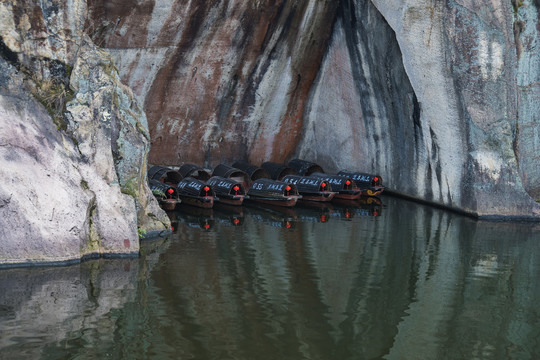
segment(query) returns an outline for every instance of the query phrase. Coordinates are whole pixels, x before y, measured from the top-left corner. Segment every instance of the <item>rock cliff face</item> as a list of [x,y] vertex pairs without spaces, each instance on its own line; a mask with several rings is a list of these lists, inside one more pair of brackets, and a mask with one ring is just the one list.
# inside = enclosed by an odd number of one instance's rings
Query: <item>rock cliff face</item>
[[284,162],[297,155],[317,162],[330,172],[344,167],[381,173],[389,187],[400,193],[482,216],[540,216],[538,203],[540,182],[538,152],[539,110],[538,62],[539,0],[507,1],[448,0],[440,3],[429,0],[388,1],[368,0],[318,1],[211,1],[207,2],[154,0],[136,6],[124,1],[90,0],[87,28],[94,41],[112,53],[124,82],[130,86],[147,111],[152,146],[150,161],[175,165],[188,161],[209,165],[241,159],[258,164],[266,160]]
[[160,209],[146,185],[146,161],[149,145],[146,118],[129,89],[121,83],[110,56],[96,47],[83,31],[86,8],[84,1],[29,1],[0,2],[0,176],[3,180],[0,187],[0,265],[24,262],[37,263],[74,260],[86,255],[120,253],[128,254],[139,252],[138,228],[150,231],[161,231],[169,228],[168,218]]
[[295,156],[318,162],[328,171],[349,168],[380,173],[396,192],[479,215],[540,217],[539,131],[540,75],[538,43],[540,5],[538,0],[445,0],[358,0],[322,1],[156,0],[143,2],[90,0],[17,0],[0,3],[0,140],[2,184],[0,190],[2,262],[68,260],[85,254],[137,251],[137,227],[158,230],[169,224],[147,189],[145,175],[147,153],[151,162],[174,165],[189,161],[211,166],[236,160],[285,162]]
[[310,91],[319,69],[330,36],[338,2],[334,1],[166,1],[144,2],[140,7],[124,1],[89,1],[90,20],[87,26],[95,42],[105,47],[114,57],[124,82],[129,85],[144,106],[148,116],[152,147],[150,155],[150,162],[177,165],[186,161],[211,164],[246,159],[258,163],[271,159],[286,159],[293,155],[303,132],[303,118]]
[[[538,150],[531,131],[538,131],[538,87],[528,78],[528,86],[532,84],[529,98],[524,101],[522,86],[516,80],[523,62],[538,64],[538,56],[533,39],[538,38],[538,2],[520,0],[519,4],[506,1],[490,1],[460,0],[442,2],[420,1],[373,1],[394,31],[403,55],[403,65],[421,106],[422,142],[425,148],[419,162],[424,169],[413,176],[421,185],[414,192],[430,200],[454,206],[481,215],[506,215],[539,216],[538,204],[534,202],[537,186],[538,156],[529,156]],[[520,22],[521,12],[529,14],[528,26],[536,29],[527,35],[517,32]],[[530,68],[525,72],[532,78],[538,78],[538,68]],[[525,124],[528,133],[521,131]]]

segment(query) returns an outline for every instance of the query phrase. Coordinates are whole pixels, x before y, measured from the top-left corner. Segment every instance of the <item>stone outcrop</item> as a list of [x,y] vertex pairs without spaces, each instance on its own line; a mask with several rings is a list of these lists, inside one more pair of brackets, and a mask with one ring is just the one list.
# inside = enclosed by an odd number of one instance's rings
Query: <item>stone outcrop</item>
[[418,0],[264,1],[216,1],[158,0],[141,2],[90,0],[48,1],[20,0],[0,3],[0,137],[1,167],[0,204],[2,253],[0,263],[68,260],[91,254],[137,252],[138,229],[158,231],[168,227],[168,220],[147,189],[145,170],[148,162],[172,165],[193,162],[208,166],[241,160],[259,164],[264,161],[285,162],[296,156],[317,162],[329,172],[344,168],[381,173],[388,187],[399,193],[480,216],[540,217],[539,118],[539,1]]
[[152,147],[150,157],[152,162],[178,165],[184,162],[197,162],[209,166],[240,159],[259,164],[263,161],[285,162],[296,155],[319,163],[330,172],[344,167],[380,173],[395,192],[481,216],[540,217],[539,199],[538,110],[538,0],[508,1],[448,0],[440,3],[429,0],[386,1],[370,0],[318,1],[227,1],[203,2],[157,0],[134,6],[124,1],[90,0],[87,27],[93,40],[112,53],[123,81],[130,86],[147,111]]
[[[435,202],[456,207],[482,216],[497,215],[539,217],[539,207],[535,201],[534,190],[539,184],[534,178],[538,170],[538,156],[525,156],[521,150],[535,152],[534,144],[522,145],[535,137],[530,133],[525,135],[520,129],[523,124],[530,124],[538,114],[538,102],[531,97],[524,104],[516,81],[523,56],[538,57],[534,44],[527,40],[528,46],[520,45],[521,35],[516,36],[516,7],[507,1],[484,2],[459,0],[442,2],[420,1],[373,1],[394,31],[403,56],[403,64],[421,107],[420,122],[422,126],[421,137],[425,149],[421,151],[418,162],[423,169],[412,174],[412,179],[421,184],[411,193]],[[537,4],[532,1],[522,1],[519,6],[526,7],[537,14]],[[529,26],[537,27],[538,18],[530,18]],[[538,76],[538,71],[531,68],[528,72],[532,77]],[[536,108],[536,111],[521,111],[520,107]],[[536,131],[539,125],[536,120]]]
[[95,46],[84,32],[86,5],[83,1],[50,1],[40,2],[29,0],[0,3],[0,155],[0,176],[3,180],[0,186],[0,265],[19,263],[40,263],[75,260],[84,256],[110,254],[133,254],[139,251],[139,232],[163,231],[169,228],[169,220],[149,191],[146,181],[146,162],[149,146],[146,118],[129,89],[121,83],[110,55]]

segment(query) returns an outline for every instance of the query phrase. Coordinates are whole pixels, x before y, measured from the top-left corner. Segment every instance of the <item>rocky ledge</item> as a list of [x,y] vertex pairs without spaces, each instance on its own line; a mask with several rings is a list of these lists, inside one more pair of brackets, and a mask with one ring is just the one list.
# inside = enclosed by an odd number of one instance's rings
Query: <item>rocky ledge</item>
[[146,178],[146,164],[149,147],[149,137],[146,116],[129,89],[121,83],[115,66],[109,54],[99,49],[84,33],[85,2],[36,1],[15,1],[0,3],[0,176],[3,180],[0,185],[0,265],[24,263],[47,263],[71,261],[87,256],[114,254],[137,254],[140,234],[167,231],[170,227],[169,220],[148,189]]

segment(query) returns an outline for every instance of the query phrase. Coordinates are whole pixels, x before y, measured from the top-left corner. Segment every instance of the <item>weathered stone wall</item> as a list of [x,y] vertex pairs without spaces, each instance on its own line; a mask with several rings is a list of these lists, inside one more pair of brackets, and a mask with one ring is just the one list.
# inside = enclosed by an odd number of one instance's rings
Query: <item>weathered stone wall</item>
[[146,162],[149,146],[146,118],[129,89],[121,83],[110,55],[95,46],[83,30],[86,8],[85,1],[27,1],[0,2],[0,176],[3,180],[0,186],[0,265],[25,262],[35,263],[73,260],[89,254],[136,253],[139,248],[138,228],[148,231],[162,231],[169,228],[169,220],[149,191],[146,181]]
[[540,99],[540,55],[539,49],[540,45],[540,0],[515,2],[513,28],[516,47],[518,66],[516,75],[517,85],[518,121],[516,130],[517,138],[514,145],[517,153],[521,178],[526,190],[536,201],[540,201],[540,113],[539,109]]
[[176,165],[189,161],[211,166],[240,159],[259,164],[264,161],[284,162],[297,155],[317,162],[330,171],[345,167],[381,173],[389,187],[400,193],[480,215],[539,216],[538,197],[539,190],[538,141],[538,52],[534,50],[538,40],[538,0],[499,1],[449,0],[444,2],[427,0],[388,1],[368,0],[273,2],[212,1],[204,2],[158,0],[135,6],[123,1],[106,2],[94,0],[89,2],[90,19],[86,26],[94,41],[112,52],[124,82],[130,86],[147,111],[152,147],[151,162]]
[[[414,179],[426,179],[425,187],[413,191],[413,195],[482,215],[539,216],[539,207],[532,196],[537,186],[538,157],[529,155],[535,151],[534,133],[540,125],[535,119],[538,115],[538,104],[533,95],[527,99],[520,95],[521,87],[516,81],[522,61],[518,56],[530,58],[533,63],[538,57],[529,39],[527,47],[520,45],[522,35],[515,34],[516,20],[515,8],[510,1],[455,1],[437,2],[416,0],[412,1],[373,1],[394,31],[403,55],[403,64],[421,107],[420,121],[426,150],[424,155],[425,175],[416,172]],[[521,80],[530,83],[538,74],[538,68],[526,71],[528,78]],[[538,14],[533,1],[524,1],[522,6]],[[537,30],[538,18],[529,17],[529,25]],[[527,123],[527,133],[520,130]]]
[[248,159],[255,163],[271,160],[278,161],[292,156],[302,135],[303,117],[309,92],[316,77],[329,40],[338,1],[209,1],[201,2],[180,0],[172,1],[158,0],[134,7],[132,2],[91,0],[89,4],[90,19],[87,26],[95,42],[107,48],[114,57],[124,82],[130,86],[145,108],[149,121],[152,148],[150,155],[150,162],[177,165],[187,161],[210,165]]
[[[345,2],[334,34],[334,38],[314,92],[311,111],[308,116],[308,137],[299,149],[300,156],[316,159],[325,159],[331,169],[353,167],[381,173],[389,187],[401,193],[484,216],[493,215],[538,216],[538,206],[531,197],[537,183],[534,179],[539,164],[534,145],[539,125],[537,121],[538,105],[530,99],[520,105],[515,78],[519,67],[513,30],[512,4],[500,2],[487,5],[483,2],[471,3],[416,1],[374,2],[378,9],[369,1]],[[332,154],[333,142],[336,138],[342,139],[343,149],[354,149],[327,160],[324,154]],[[332,124],[345,122],[352,132],[326,125],[329,119]],[[532,50],[522,50],[522,55],[536,56]],[[528,76],[537,76],[533,70],[523,71]],[[349,87],[343,94],[334,89]],[[527,134],[520,130],[527,123]],[[527,107],[527,111],[519,111],[518,106]],[[529,141],[528,146],[517,147]],[[329,97],[334,103],[328,106]]]

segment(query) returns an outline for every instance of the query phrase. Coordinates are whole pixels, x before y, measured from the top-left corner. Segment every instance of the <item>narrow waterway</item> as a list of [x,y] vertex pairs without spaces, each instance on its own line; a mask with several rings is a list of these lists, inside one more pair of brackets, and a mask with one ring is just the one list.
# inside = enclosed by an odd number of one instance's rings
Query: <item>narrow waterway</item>
[[390,197],[382,197],[380,202],[334,204],[330,206],[286,209],[245,206],[208,210],[184,209],[169,214],[174,222],[174,233],[167,238],[144,241],[140,258],[92,260],[66,267],[0,269],[0,359],[364,359],[540,359],[540,224],[479,222],[456,214]]

